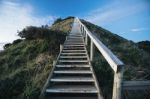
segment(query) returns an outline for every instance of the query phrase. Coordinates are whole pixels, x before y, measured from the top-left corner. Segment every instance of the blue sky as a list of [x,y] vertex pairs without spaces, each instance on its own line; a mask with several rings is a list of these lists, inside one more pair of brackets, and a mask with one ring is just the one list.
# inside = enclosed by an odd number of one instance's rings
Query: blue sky
[[135,41],[135,42],[143,40],[150,40],[150,0],[0,0],[0,42],[11,42],[16,39],[20,37],[17,36],[17,30],[20,30],[29,25],[39,26],[43,24],[51,24],[56,18],[60,17],[64,18],[68,16],[76,16],[80,18],[82,18],[100,26],[127,39]]

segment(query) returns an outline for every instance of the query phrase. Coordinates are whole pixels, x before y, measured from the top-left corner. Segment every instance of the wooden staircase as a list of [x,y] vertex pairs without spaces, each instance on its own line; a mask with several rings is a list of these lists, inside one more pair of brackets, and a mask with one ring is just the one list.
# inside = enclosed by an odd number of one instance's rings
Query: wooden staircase
[[44,95],[45,96],[41,98],[43,99],[102,99],[94,72],[89,59],[87,52],[87,50],[84,43],[84,39],[82,35],[80,30],[78,29],[76,24],[74,22],[71,33],[68,35],[63,47],[59,55],[52,74],[47,83],[47,85],[45,89]]
[[[91,65],[91,61],[93,61],[94,53],[94,47],[98,48],[97,49],[102,55],[108,63],[114,72],[114,79],[113,86],[112,99],[121,99],[122,97],[122,91],[127,90],[134,90],[132,91],[139,90],[145,90],[150,89],[150,81],[123,81],[123,73],[125,64],[115,55],[114,55],[112,51],[103,44],[96,36],[92,34],[84,24],[77,18],[75,18],[74,21],[70,34],[68,35],[63,47],[64,48],[60,47],[61,50],[56,61],[44,86],[39,99],[103,99],[103,97],[99,87],[96,79],[95,74]],[[86,47],[85,46],[89,45],[88,43],[90,43],[90,53],[90,58],[89,58]],[[137,98],[140,99],[147,99],[145,98]],[[133,99],[133,97],[130,98]],[[150,96],[145,96],[148,97]]]

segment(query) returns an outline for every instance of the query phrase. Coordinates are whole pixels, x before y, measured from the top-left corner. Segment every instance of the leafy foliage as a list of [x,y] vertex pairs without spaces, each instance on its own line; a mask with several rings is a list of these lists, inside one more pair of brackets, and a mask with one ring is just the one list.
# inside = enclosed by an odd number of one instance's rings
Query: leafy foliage
[[4,49],[8,48],[9,47],[13,44],[10,43],[8,43],[4,45]]
[[62,21],[62,19],[61,18],[57,18],[54,22],[53,24],[55,24]]
[[20,43],[22,40],[23,39],[16,39],[18,40],[14,40],[13,43],[14,44]]
[[139,48],[144,50],[148,52],[149,54],[150,52],[150,41],[142,41],[137,43]]
[[31,26],[29,26],[27,27],[18,33],[18,35],[22,38],[24,38],[28,40],[35,39],[43,39],[43,38],[47,39],[51,39],[53,37],[60,36],[60,40],[62,40],[62,36],[65,36],[65,33],[62,33],[62,31],[54,31],[47,28],[37,27]]

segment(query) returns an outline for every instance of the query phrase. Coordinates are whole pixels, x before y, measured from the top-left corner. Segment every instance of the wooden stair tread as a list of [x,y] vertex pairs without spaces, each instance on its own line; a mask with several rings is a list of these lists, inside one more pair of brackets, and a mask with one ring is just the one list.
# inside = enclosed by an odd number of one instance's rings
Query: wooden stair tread
[[54,73],[59,74],[64,74],[62,73],[67,74],[92,74],[92,71],[88,70],[55,70]]
[[94,79],[91,77],[77,77],[79,76],[75,77],[69,76],[71,77],[65,76],[61,76],[63,77],[55,77],[50,80],[50,81],[57,82],[94,82]]
[[56,85],[58,86],[53,86],[47,89],[46,88],[46,92],[51,93],[98,93],[98,92],[95,86],[91,85]]

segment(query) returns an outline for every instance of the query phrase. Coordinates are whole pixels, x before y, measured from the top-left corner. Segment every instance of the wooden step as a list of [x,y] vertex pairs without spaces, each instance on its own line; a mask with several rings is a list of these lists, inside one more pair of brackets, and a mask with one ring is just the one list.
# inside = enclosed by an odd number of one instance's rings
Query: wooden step
[[72,41],[79,41],[77,40],[82,41],[85,39],[81,38],[67,38],[66,41],[69,41],[67,40]]
[[82,63],[85,62],[83,63],[87,62],[86,63],[90,61],[86,60],[57,60],[60,62],[73,62]]
[[56,65],[56,67],[91,67],[88,65]]
[[76,47],[72,48],[68,47],[64,47],[63,50],[71,50],[75,49],[78,50],[82,50],[86,48],[84,47]]
[[82,39],[84,37],[79,37],[71,36],[66,37],[69,38],[73,38],[78,39],[78,38]]
[[86,55],[86,53],[64,53],[64,52],[60,54],[65,55],[71,55],[69,54],[74,55]]
[[64,42],[74,42],[79,43],[77,42],[84,43],[83,40],[84,39],[68,39]]
[[84,43],[80,43],[72,42],[66,42],[63,44],[68,45],[84,45]]
[[99,99],[95,96],[91,97],[93,96],[85,97],[81,97],[83,96],[79,97],[78,95],[78,97],[74,96],[76,97],[71,96],[73,97],[69,96],[65,96],[57,97],[59,96],[55,97],[51,97],[51,96],[47,99]]
[[69,41],[65,42],[64,44],[69,45],[84,45],[86,43],[80,42],[67,42]]
[[82,34],[80,33],[78,34],[70,34],[67,36],[73,35],[78,36],[82,36]]
[[88,70],[55,70],[54,73],[59,74],[92,74],[92,71]]
[[79,41],[72,41],[68,40],[64,42],[67,43],[80,43],[84,44],[84,42],[82,41],[77,40]]
[[87,50],[82,49],[84,50],[63,50],[63,52],[83,52],[84,51],[85,52]]
[[63,76],[61,77],[55,77],[50,80],[50,81],[55,82],[94,82],[94,79],[91,77],[77,77],[79,76],[75,77],[71,77],[73,76],[68,77],[67,75],[67,77]]
[[64,44],[64,48],[66,46],[80,46],[78,47],[83,46],[84,47],[86,45],[79,44],[81,45],[77,45],[71,44],[72,45],[68,44]]
[[87,56],[61,56],[58,58],[82,58],[80,59],[84,58],[87,58]]
[[77,35],[79,36],[75,35],[70,35],[66,38],[72,37],[70,38],[83,38],[83,36]]
[[72,42],[70,41],[75,42],[83,42],[83,39],[71,39],[69,38],[65,41],[69,41]]
[[85,46],[84,45],[80,46],[80,45],[75,46],[71,45],[73,46],[67,45],[65,46],[64,44],[64,48],[75,48],[73,49],[80,48],[84,48]]
[[95,86],[89,85],[56,85],[58,86],[53,86],[47,89],[46,90],[47,93],[98,93],[98,92]]

